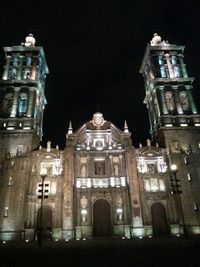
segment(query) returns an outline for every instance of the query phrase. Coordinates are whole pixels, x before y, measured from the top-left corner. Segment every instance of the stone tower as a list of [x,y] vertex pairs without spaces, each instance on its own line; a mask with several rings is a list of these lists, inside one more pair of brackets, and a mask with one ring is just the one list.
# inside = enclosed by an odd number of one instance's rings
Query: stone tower
[[44,93],[46,73],[48,73],[48,69],[45,58],[43,48],[35,45],[35,40],[32,34],[26,37],[25,43],[18,46],[4,47],[4,49],[6,60],[2,79],[0,82],[0,97],[1,101],[0,106],[0,149],[2,154],[6,153],[12,156],[19,154],[23,154],[32,150],[38,146],[42,136],[42,132],[43,110],[46,103],[46,99]]
[[26,37],[25,43],[18,46],[4,47],[6,59],[2,80],[0,82],[0,176],[1,180],[0,187],[0,239],[6,240],[19,239],[23,238],[24,234],[24,228],[27,228],[25,215],[27,212],[27,194],[29,186],[29,182],[31,166],[31,151],[37,147],[42,136],[42,128],[43,110],[46,103],[44,92],[45,79],[48,69],[42,47],[35,46],[35,40],[31,34]]
[[183,59],[184,46],[170,44],[166,41],[162,41],[160,36],[155,33],[153,38],[147,47],[140,71],[143,75],[145,83],[145,88],[146,94],[144,102],[147,106],[150,122],[150,130],[153,140],[157,142],[163,147],[167,148],[169,166],[175,163],[178,169],[177,173],[177,177],[181,192],[180,195],[183,211],[183,215],[188,230],[193,232],[197,230],[199,224],[198,213],[199,206],[200,174],[200,167],[198,162],[200,161],[200,115],[195,104],[192,93],[193,86],[192,86],[194,78],[188,76],[186,68]]

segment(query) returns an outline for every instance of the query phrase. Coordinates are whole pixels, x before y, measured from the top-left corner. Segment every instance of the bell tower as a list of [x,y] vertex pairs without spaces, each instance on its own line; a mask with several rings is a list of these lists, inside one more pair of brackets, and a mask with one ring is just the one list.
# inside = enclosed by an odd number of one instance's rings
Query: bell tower
[[0,149],[2,154],[7,153],[11,155],[23,154],[36,148],[41,140],[42,136],[43,111],[46,103],[45,93],[44,95],[46,74],[49,72],[44,53],[43,48],[39,46],[35,46],[35,39],[32,34],[29,34],[21,45],[9,47],[4,47],[5,57],[5,64],[3,74],[0,83]]
[[[153,140],[167,149],[168,173],[169,181],[171,181],[168,190],[174,197],[174,201],[179,202],[177,205],[178,223],[182,233],[200,233],[200,223],[199,219],[200,203],[199,198],[200,184],[199,180],[200,174],[200,168],[199,164],[200,158],[200,115],[194,102],[192,91],[194,78],[188,76],[187,70],[184,61],[184,46],[170,44],[166,41],[162,41],[160,36],[155,33],[153,38],[147,47],[140,71],[143,75],[145,83],[145,88],[146,94],[144,102],[147,106],[150,122],[150,130]],[[176,166],[176,171],[173,171],[172,166]],[[174,191],[174,182],[176,182],[176,188]],[[177,222],[174,218],[176,224]]]
[[143,75],[144,78],[146,95],[144,101],[148,109],[150,124],[150,131],[153,139],[164,147],[169,147],[172,140],[179,139],[182,143],[185,150],[187,146],[196,140],[196,142],[200,142],[197,132],[200,128],[200,115],[198,112],[192,95],[193,83],[194,78],[188,76],[185,63],[184,65],[184,46],[170,44],[166,41],[162,41],[160,36],[155,34],[151,41],[146,50],[140,71]]

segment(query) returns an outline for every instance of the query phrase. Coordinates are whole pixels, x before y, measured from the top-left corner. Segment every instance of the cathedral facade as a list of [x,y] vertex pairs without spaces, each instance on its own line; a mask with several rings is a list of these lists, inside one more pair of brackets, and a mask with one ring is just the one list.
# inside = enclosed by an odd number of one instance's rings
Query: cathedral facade
[[48,69],[43,48],[35,45],[35,38],[30,34],[21,46],[4,47],[6,60],[0,86],[0,240],[37,240],[41,238],[53,240],[63,240],[102,237],[121,237],[126,238],[148,236],[177,235],[189,235],[200,234],[200,115],[193,99],[192,88],[193,78],[188,76],[185,64],[183,60],[184,46],[175,45],[161,40],[160,36],[156,34],[147,46],[140,71],[143,75],[145,84],[145,103],[148,109],[151,129],[150,130],[155,146],[148,139],[146,146],[140,145],[137,149],[132,145],[131,134],[125,121],[123,130],[119,129],[99,112],[93,114],[88,122],[84,123],[78,130],[74,131],[70,122],[66,138],[66,145],[64,149],[52,148],[49,141],[45,147],[39,146],[42,136],[42,129],[43,111],[46,103],[45,92],[45,78],[48,73]]

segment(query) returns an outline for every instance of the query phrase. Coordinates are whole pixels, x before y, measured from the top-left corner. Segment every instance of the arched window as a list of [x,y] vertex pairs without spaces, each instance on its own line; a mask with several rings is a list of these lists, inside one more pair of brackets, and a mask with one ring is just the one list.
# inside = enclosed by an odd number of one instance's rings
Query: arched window
[[158,62],[160,66],[160,74],[162,78],[168,77],[167,76],[167,75],[165,67],[165,62],[163,56],[159,55],[161,56],[158,56]]
[[26,114],[27,108],[27,102],[28,98],[26,93],[22,93],[21,95],[20,93],[19,100],[18,110],[19,116],[24,116]]
[[173,94],[173,93],[169,91],[165,93],[165,96],[168,110],[170,111],[174,111],[175,107],[174,99]]
[[9,116],[11,112],[13,101],[13,95],[10,93],[8,93],[4,95],[1,105],[1,111],[4,115]]
[[9,74],[9,79],[16,79],[17,74],[17,70],[16,67],[12,67],[11,69],[10,67]]
[[183,111],[188,111],[189,109],[189,103],[187,94],[184,90],[184,92],[180,92],[179,95],[181,104]]

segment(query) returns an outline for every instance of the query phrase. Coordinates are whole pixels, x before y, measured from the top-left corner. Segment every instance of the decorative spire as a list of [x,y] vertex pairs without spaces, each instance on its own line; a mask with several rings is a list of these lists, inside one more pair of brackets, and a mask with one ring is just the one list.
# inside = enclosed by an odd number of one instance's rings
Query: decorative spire
[[124,122],[124,133],[129,133],[128,125],[127,124],[126,119]]
[[51,150],[51,141],[48,141],[47,144],[47,152],[50,152]]
[[147,146],[150,147],[151,146],[151,142],[150,139],[147,139]]
[[70,121],[68,130],[68,134],[72,134],[73,133],[72,122]]

